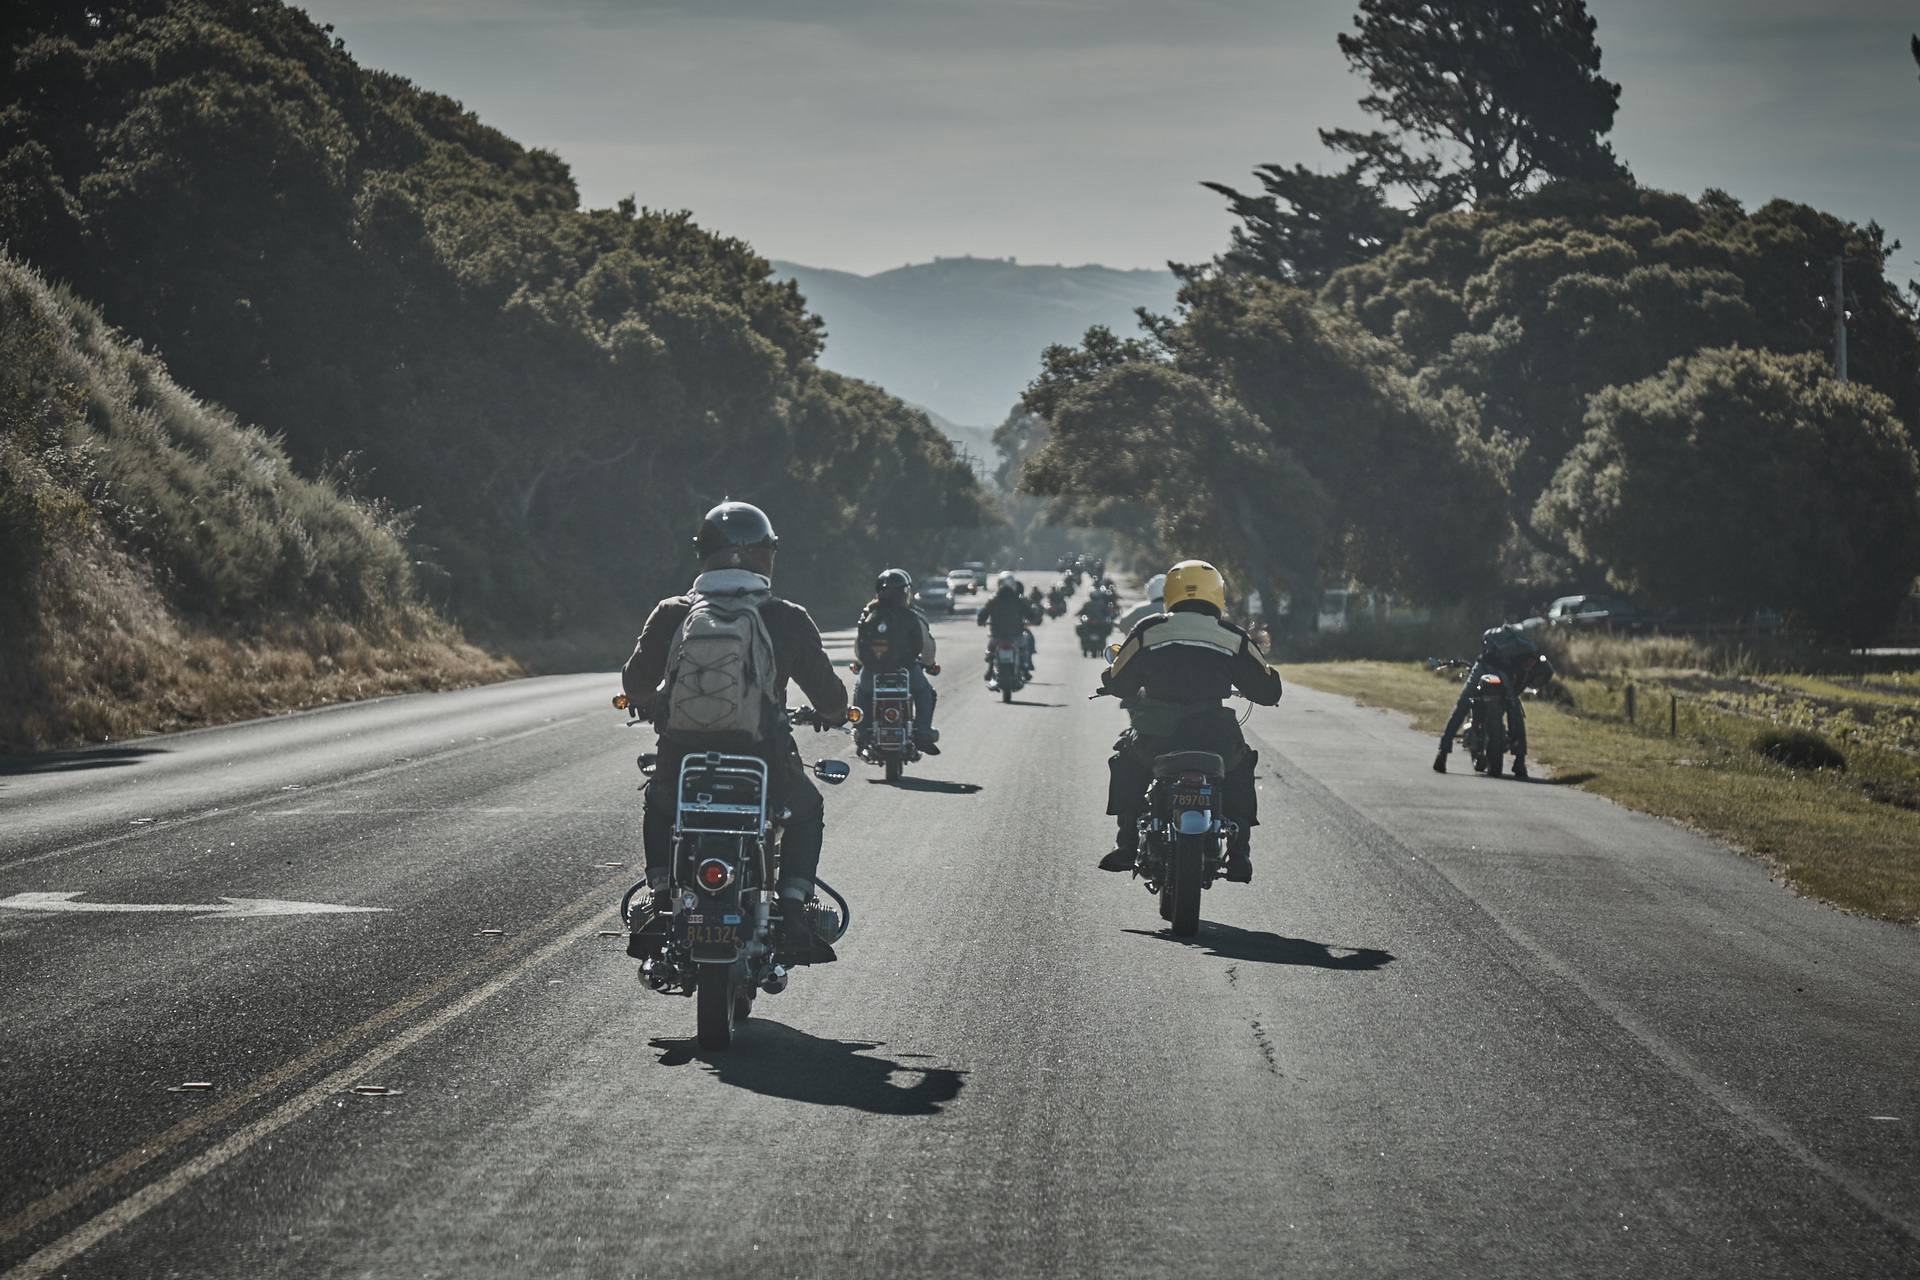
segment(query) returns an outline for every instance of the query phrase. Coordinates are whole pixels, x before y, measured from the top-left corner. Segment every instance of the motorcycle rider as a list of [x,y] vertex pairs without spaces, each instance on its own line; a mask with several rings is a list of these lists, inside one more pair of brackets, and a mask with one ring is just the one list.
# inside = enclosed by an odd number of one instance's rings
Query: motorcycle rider
[[1281,681],[1246,631],[1225,619],[1225,579],[1213,565],[1189,559],[1167,571],[1163,595],[1166,611],[1146,618],[1134,628],[1103,677],[1102,691],[1120,696],[1133,721],[1111,758],[1108,812],[1117,818],[1116,847],[1099,862],[1100,869],[1122,873],[1135,869],[1138,852],[1138,818],[1145,805],[1155,757],[1178,751],[1195,750],[1220,754],[1226,766],[1222,800],[1223,816],[1238,827],[1228,838],[1226,880],[1244,883],[1251,881],[1250,830],[1257,824],[1256,753],[1247,746],[1234,713],[1222,702],[1235,688],[1258,705],[1276,705],[1282,694]]
[[[767,805],[771,813],[786,810],[778,892],[783,907],[776,945],[791,964],[834,960],[832,949],[813,936],[802,909],[811,898],[824,835],[824,805],[800,757],[785,715],[786,685],[795,680],[827,728],[846,723],[848,706],[845,686],[835,673],[814,621],[803,607],[773,595],[770,582],[778,540],[764,511],[747,503],[726,501],[707,512],[693,542],[701,570],[688,594],[664,599],[654,607],[622,672],[625,694],[642,714],[650,714],[658,731],[658,764],[645,790],[643,829],[647,879],[655,903],[664,900],[669,884],[680,763],[687,754],[716,750],[761,758],[769,765]],[[669,698],[657,698],[679,655],[683,626],[702,597],[724,599],[756,610],[771,646],[774,668],[760,729],[713,732],[669,728]]]
[[1117,603],[1114,597],[1106,592],[1095,591],[1076,613],[1079,621],[1076,627],[1076,634],[1083,639],[1095,640],[1103,643],[1114,625]]
[[858,732],[863,747],[870,736],[874,674],[907,669],[914,708],[913,744],[925,755],[939,755],[938,733],[931,725],[938,697],[928,678],[928,671],[937,671],[935,641],[927,617],[910,603],[912,579],[903,569],[890,568],[877,575],[874,598],[862,611],[856,629],[856,655],[861,665],[855,700],[864,715]]
[[1020,583],[1012,572],[1004,571],[998,576],[996,593],[976,614],[977,625],[990,627],[990,642],[986,649],[986,664],[991,671],[994,659],[994,641],[1006,638],[1018,640],[1023,675],[1030,679],[1033,673],[1034,638],[1028,626],[1040,620],[1038,614],[1021,593]]
[[1527,749],[1524,711],[1520,694],[1528,687],[1544,688],[1555,674],[1551,663],[1522,628],[1510,623],[1484,631],[1481,655],[1470,668],[1454,710],[1443,731],[1432,769],[1443,774],[1454,740],[1466,718],[1479,678],[1489,671],[1501,676],[1505,695],[1510,749],[1513,755],[1512,777],[1521,781],[1530,780],[1525,764]]

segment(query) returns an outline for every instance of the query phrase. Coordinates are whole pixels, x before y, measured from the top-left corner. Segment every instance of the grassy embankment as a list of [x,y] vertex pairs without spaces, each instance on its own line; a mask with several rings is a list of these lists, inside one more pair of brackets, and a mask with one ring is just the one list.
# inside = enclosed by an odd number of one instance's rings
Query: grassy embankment
[[[1571,640],[1554,654],[1564,677],[1527,709],[1532,759],[1551,768],[1556,781],[1600,793],[1624,805],[1681,823],[1769,863],[1795,891],[1862,914],[1895,921],[1920,922],[1920,670],[1840,660],[1827,672],[1773,670],[1779,662],[1680,640],[1619,641],[1597,638]],[[1423,665],[1367,661],[1332,661],[1284,666],[1282,674],[1307,686],[1412,714],[1416,728],[1437,734],[1457,697],[1459,672],[1429,672]],[[1845,765],[1813,768],[1798,762],[1823,749]],[[1636,721],[1624,715],[1627,685],[1635,689]],[[1464,752],[1455,752],[1452,768],[1471,768]]]
[[0,751],[33,751],[234,720],[382,694],[446,688],[504,678],[518,669],[470,645],[418,597],[412,564],[393,513],[345,494],[331,479],[298,476],[276,440],[178,387],[157,359],[115,334],[94,311],[17,263],[0,256]]

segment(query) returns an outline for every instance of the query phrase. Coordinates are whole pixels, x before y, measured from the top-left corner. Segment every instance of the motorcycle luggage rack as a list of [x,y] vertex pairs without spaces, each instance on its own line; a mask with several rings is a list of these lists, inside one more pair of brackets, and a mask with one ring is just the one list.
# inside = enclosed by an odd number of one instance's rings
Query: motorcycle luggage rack
[[759,836],[766,828],[767,813],[768,765],[758,757],[727,755],[715,752],[689,755],[681,761],[674,835],[694,834]]

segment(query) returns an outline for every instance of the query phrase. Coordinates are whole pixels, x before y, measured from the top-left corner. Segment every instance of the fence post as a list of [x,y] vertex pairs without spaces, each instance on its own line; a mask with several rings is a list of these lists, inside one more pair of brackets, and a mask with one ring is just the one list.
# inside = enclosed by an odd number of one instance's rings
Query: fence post
[[1635,721],[1636,710],[1635,687],[1629,682],[1625,687],[1625,716],[1630,723]]
[[1677,737],[1677,694],[1670,694],[1670,737]]

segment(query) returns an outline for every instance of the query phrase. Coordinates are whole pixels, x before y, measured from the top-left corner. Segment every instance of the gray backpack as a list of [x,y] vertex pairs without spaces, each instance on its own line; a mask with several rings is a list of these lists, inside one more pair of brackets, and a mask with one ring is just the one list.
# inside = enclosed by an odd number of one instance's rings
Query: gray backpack
[[773,717],[781,711],[773,644],[758,607],[772,598],[769,590],[693,594],[690,611],[675,634],[661,691],[666,714],[657,722],[665,732],[745,733],[758,740],[768,736]]

